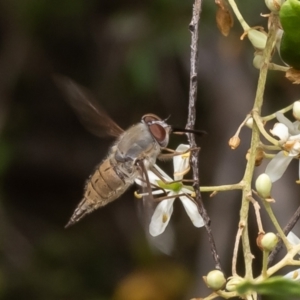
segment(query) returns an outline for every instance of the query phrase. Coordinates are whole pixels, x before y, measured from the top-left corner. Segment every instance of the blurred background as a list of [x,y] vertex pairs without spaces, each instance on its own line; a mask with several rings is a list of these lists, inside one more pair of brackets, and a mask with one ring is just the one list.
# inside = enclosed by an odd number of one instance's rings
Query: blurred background
[[[166,0],[141,1],[77,0],[0,0],[0,168],[1,183],[0,196],[0,225],[1,237],[0,260],[0,299],[18,299],[153,300],[173,300],[204,296],[208,293],[201,277],[214,268],[205,228],[194,228],[182,207],[180,201],[176,202],[172,222],[174,237],[174,248],[171,255],[162,254],[149,244],[133,195],[134,186],[118,200],[90,215],[68,230],[64,227],[82,196],[85,181],[106,155],[113,140],[96,138],[85,130],[52,81],[52,74],[58,73],[68,76],[90,89],[108,113],[121,127],[126,128],[139,121],[143,114],[151,112],[165,118],[170,116],[169,123],[184,128],[187,118],[189,74],[190,36],[188,29],[192,11],[192,1]],[[258,74],[252,65],[253,50],[248,40],[240,41],[241,29],[237,22],[228,38],[221,35],[215,24],[215,1],[205,1],[201,17],[199,48],[199,84],[197,108],[197,128],[206,130],[209,134],[205,137],[197,140],[202,149],[200,155],[201,185],[214,185],[236,183],[242,178],[245,162],[245,154],[249,146],[250,131],[245,128],[242,133],[242,145],[232,152],[226,144],[252,107]],[[231,257],[239,218],[240,192],[227,192],[211,198],[207,195],[202,195],[212,222],[212,228],[225,274],[231,275]],[[295,162],[281,181],[275,184],[273,195],[277,201],[273,208],[279,213],[279,221],[284,226],[298,205],[296,193],[297,166]],[[297,100],[299,88],[290,84],[281,73],[271,73],[266,88],[264,114],[268,114]],[[240,1],[239,5],[249,24],[266,26],[267,20],[259,15],[268,12],[263,2]],[[260,253],[253,241],[255,273],[259,275]],[[254,242],[257,232],[253,208],[249,216]],[[169,147],[174,148],[180,143],[187,143],[183,137],[172,137]],[[262,210],[266,230],[274,230]],[[171,175],[172,163],[159,163]],[[263,172],[266,162],[256,172]],[[243,275],[242,262],[238,267]],[[299,226],[294,232],[300,234]]]

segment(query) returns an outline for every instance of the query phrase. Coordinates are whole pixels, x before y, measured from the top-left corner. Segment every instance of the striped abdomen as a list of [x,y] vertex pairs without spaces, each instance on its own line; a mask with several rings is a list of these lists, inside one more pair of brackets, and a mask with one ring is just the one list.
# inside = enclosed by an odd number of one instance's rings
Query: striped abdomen
[[131,178],[126,177],[120,170],[119,166],[112,164],[109,156],[97,167],[95,171],[88,180],[86,184],[85,189],[84,197],[75,210],[70,220],[66,226],[67,227],[79,221],[83,217],[98,208],[104,206],[108,203],[118,198],[121,194],[125,192],[129,186],[133,183],[135,176],[132,174]]

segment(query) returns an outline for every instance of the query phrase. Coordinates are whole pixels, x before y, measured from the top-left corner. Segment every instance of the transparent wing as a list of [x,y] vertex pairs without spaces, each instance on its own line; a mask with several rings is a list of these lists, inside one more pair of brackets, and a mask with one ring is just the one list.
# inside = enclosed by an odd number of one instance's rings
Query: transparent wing
[[120,136],[124,132],[108,115],[101,107],[94,98],[90,91],[75,82],[69,78],[61,75],[55,75],[54,80],[57,85],[63,93],[67,102],[74,110],[79,119],[86,129],[95,135],[101,137],[109,135],[116,137]]
[[[156,207],[158,203],[155,200],[155,193],[152,189],[146,175],[144,171],[141,170],[140,175],[141,184],[139,184],[139,194],[145,195],[142,198],[137,200],[137,207],[139,219],[143,226],[145,231],[147,240],[151,248],[155,251],[159,250],[161,252],[170,255],[173,253],[175,242],[175,236],[173,227],[171,221],[168,225],[163,233],[155,237],[150,234],[149,229],[150,222]],[[149,190],[152,190],[152,193],[149,193]]]
[[153,200],[153,197],[149,196],[144,196],[143,199],[138,199],[137,208],[138,206],[138,214],[145,231],[146,237],[149,244],[153,251],[157,251],[158,250],[163,253],[168,255],[172,255],[174,250],[175,240],[175,234],[172,222],[170,222],[163,233],[157,236],[152,236],[149,231],[149,227],[151,220],[153,214],[156,206]]

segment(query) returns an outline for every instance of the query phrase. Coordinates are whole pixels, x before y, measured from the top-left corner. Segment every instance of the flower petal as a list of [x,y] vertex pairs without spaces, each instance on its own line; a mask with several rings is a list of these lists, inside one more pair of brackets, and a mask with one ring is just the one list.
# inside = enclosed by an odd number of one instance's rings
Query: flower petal
[[[148,174],[149,182],[152,184],[157,185],[157,181],[161,180],[156,174],[149,170],[148,169]],[[154,165],[155,169],[160,173],[161,177],[163,177],[165,181],[170,182],[174,181],[173,180],[172,178],[168,176],[165,172],[156,165]],[[139,177],[135,179],[135,183],[141,186],[145,187],[146,185],[145,181],[144,181]]]
[[272,182],[274,182],[281,178],[283,174],[286,170],[293,157],[285,155],[284,151],[280,151],[280,152],[276,154],[274,158],[270,161],[266,168],[265,172],[270,178]]
[[272,135],[276,136],[281,140],[279,141],[286,142],[288,140],[289,136],[289,132],[288,128],[285,124],[279,123],[275,123],[273,129],[272,129],[269,131],[273,134]]
[[201,216],[195,203],[185,196],[181,196],[179,197],[187,213],[195,227],[200,227],[204,226],[204,222],[202,217]]
[[[155,168],[166,181],[171,182],[174,180],[159,167],[157,167],[159,166],[155,164],[153,167]],[[157,179],[160,180],[152,171],[148,171],[148,175],[150,172],[150,176],[153,176],[154,175],[156,179],[157,181]],[[150,181],[150,178],[149,179]]]
[[283,276],[285,278],[290,279],[295,281],[299,281],[300,283],[300,269],[296,269],[296,270],[290,272]]
[[294,123],[293,121],[293,130],[290,131],[290,134],[295,135],[296,135],[300,133],[299,127],[300,129],[300,123],[299,121],[295,121]]
[[173,210],[173,203],[175,199],[176,198],[171,198],[173,199],[167,199],[160,202],[157,206],[152,216],[149,228],[149,231],[152,236],[156,236],[160,234],[164,231],[170,220]]
[[[174,180],[181,180],[185,174],[189,171],[190,168],[189,163],[189,159],[190,153],[188,152],[181,155],[177,155],[173,157],[174,176]],[[181,144],[176,148],[175,152],[185,152],[190,148],[189,145]]]
[[[278,121],[283,124],[287,126],[290,132],[291,131],[295,130],[294,129],[294,127],[293,123],[280,112],[276,112],[276,114],[275,114]],[[293,134],[292,132],[290,133]]]
[[293,245],[297,245],[300,244],[300,240],[297,235],[296,235],[291,231],[290,231],[287,236],[288,241]]
[[189,194],[195,193],[194,192],[194,190],[191,186],[191,189],[189,189],[185,187],[183,187],[180,192],[182,193]]
[[293,147],[289,152],[289,156],[290,156],[294,157],[299,155],[300,151],[300,142],[298,140],[294,143]]

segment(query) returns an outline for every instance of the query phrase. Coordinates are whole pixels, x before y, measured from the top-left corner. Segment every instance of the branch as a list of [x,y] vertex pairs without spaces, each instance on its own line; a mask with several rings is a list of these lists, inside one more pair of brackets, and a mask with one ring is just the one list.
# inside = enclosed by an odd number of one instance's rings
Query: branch
[[[300,217],[300,205],[288,223],[283,230],[283,232],[287,235],[293,228],[298,221]],[[284,241],[280,240],[276,247],[271,253],[268,260],[268,265],[269,267],[272,263],[275,257],[283,246],[283,242]]]
[[[199,22],[202,3],[202,0],[195,0],[193,8],[193,16],[190,24],[189,25],[189,29],[191,33],[191,44],[190,75],[189,105],[188,110],[188,118],[186,128],[189,129],[194,129],[195,125],[196,117],[196,109],[197,87],[197,76],[198,54],[198,28]],[[188,136],[189,143],[191,148],[196,149],[192,151],[190,160],[193,172],[193,178],[194,182],[193,186],[195,193],[196,202],[198,203],[199,211],[204,221],[206,230],[208,234],[210,244],[212,253],[215,263],[215,268],[221,270],[221,267],[210,225],[210,220],[206,211],[203,205],[201,194],[199,188],[199,176],[198,159],[199,149],[196,143],[194,134],[190,133]]]

